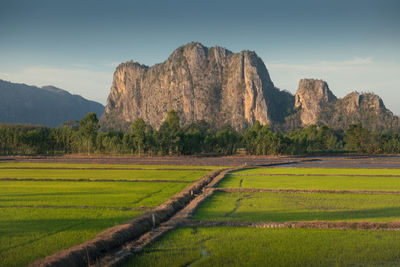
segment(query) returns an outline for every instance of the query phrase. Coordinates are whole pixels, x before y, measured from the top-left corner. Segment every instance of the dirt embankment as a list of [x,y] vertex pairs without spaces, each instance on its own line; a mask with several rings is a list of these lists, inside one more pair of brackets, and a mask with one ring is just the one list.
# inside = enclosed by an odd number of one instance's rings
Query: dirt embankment
[[298,228],[321,229],[328,229],[351,230],[381,230],[400,231],[400,222],[343,222],[341,221],[337,222],[327,221],[315,221],[293,222],[258,222],[254,223],[250,222],[219,221],[212,221],[192,220],[186,222],[186,226],[195,227],[214,227],[219,226],[242,227],[269,228]]

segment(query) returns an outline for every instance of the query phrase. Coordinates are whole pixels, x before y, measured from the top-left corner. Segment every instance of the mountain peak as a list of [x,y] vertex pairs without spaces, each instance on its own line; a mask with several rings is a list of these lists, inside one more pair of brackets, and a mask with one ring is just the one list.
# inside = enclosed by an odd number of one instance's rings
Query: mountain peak
[[165,62],[152,66],[145,70],[139,69],[129,64],[121,65],[115,72],[112,86],[105,111],[100,121],[103,129],[115,128],[120,129],[127,129],[129,124],[135,119],[140,117],[154,127],[158,128],[164,119],[168,110],[174,109],[180,115],[182,126],[198,120],[204,120],[210,123],[212,127],[220,128],[228,124],[239,130],[243,129],[252,124],[258,119],[263,125],[272,122],[276,116],[284,116],[285,110],[281,100],[278,101],[280,95],[284,94],[283,101],[290,101],[291,96],[274,87],[264,63],[254,52],[248,51],[233,53],[227,49],[217,46],[209,48],[197,42],[191,42],[174,50]]
[[300,114],[301,124],[305,126],[307,125],[314,124],[318,122],[318,116],[320,112],[328,103],[337,99],[336,97],[330,90],[327,83],[325,81],[316,79],[301,79],[299,82],[299,86],[295,96],[295,109],[300,110]]
[[81,119],[89,112],[96,112],[99,117],[103,113],[104,107],[99,103],[87,100],[77,95],[73,95],[62,89],[52,86],[44,86],[41,88],[24,84],[7,82],[0,80],[0,122],[11,123],[24,123],[51,126],[59,126],[68,121]]

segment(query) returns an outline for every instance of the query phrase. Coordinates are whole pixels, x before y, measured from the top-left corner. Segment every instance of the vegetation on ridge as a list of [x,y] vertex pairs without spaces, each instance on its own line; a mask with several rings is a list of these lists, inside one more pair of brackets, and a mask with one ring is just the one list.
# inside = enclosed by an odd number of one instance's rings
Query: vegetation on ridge
[[130,132],[102,132],[98,130],[98,120],[94,113],[90,113],[75,126],[66,125],[56,128],[26,126],[0,126],[0,154],[46,154],[67,153],[149,155],[182,155],[205,154],[230,155],[235,154],[238,148],[243,148],[248,155],[284,155],[351,152],[364,153],[389,153],[396,154],[400,153],[400,134],[396,132],[383,134],[373,133],[359,124],[350,124],[345,131],[332,129],[324,125],[311,125],[299,130],[292,131],[288,133],[276,132],[267,125],[262,125],[257,121],[241,134],[228,125],[217,131],[210,128],[209,124],[203,121],[193,123],[182,128],[179,122],[179,115],[172,109],[158,130],[154,129],[139,118],[132,123]]

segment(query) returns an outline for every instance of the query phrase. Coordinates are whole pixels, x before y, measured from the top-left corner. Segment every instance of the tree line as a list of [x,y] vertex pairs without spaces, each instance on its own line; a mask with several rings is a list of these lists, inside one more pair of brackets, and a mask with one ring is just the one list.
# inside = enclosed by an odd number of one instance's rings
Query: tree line
[[237,153],[238,149],[250,155],[290,155],[352,152],[360,153],[376,154],[385,153],[396,154],[400,153],[400,133],[393,133],[379,134],[370,132],[360,124],[349,125],[345,131],[331,129],[324,125],[313,125],[287,133],[275,132],[267,125],[261,125],[258,121],[242,133],[237,132],[232,127],[227,126],[219,130],[212,130],[206,121],[198,121],[184,127],[180,126],[179,117],[176,111],[171,110],[157,131],[140,118],[136,119],[131,125],[129,132],[113,131],[103,132],[99,130],[99,123],[95,113],[90,113],[78,123],[68,123],[60,127],[52,128],[39,126],[21,125],[0,125],[0,154],[66,154],[70,153],[95,154],[160,155],[185,155],[204,154],[231,155]]

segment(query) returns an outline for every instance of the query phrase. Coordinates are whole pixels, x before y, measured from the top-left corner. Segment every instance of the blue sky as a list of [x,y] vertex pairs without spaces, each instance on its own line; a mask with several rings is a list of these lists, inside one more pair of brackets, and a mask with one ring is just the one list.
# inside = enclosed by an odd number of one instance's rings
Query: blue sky
[[164,61],[174,49],[191,41],[198,41],[207,46],[220,45],[234,52],[246,49],[255,51],[264,61],[276,86],[295,93],[300,78],[319,78],[327,81],[331,89],[339,98],[354,90],[375,92],[382,97],[386,105],[396,114],[400,114],[400,1],[395,0],[299,1],[217,1],[150,1],[120,1],[82,0],[78,1],[0,0],[0,79],[40,86],[51,84],[104,104],[108,95],[114,69],[119,63],[131,60],[150,65]]

